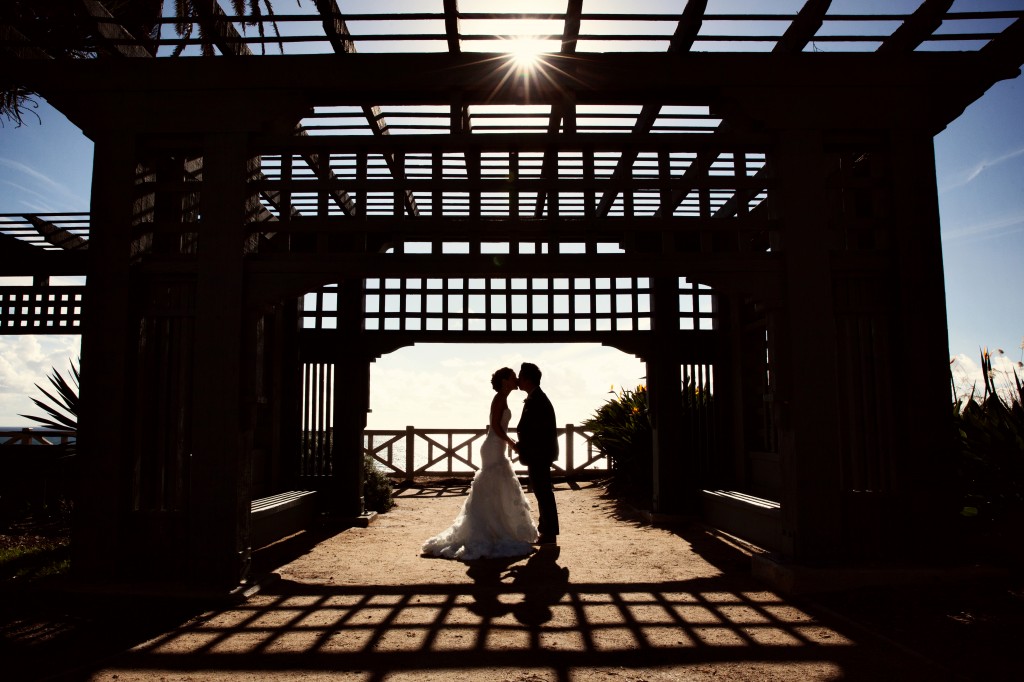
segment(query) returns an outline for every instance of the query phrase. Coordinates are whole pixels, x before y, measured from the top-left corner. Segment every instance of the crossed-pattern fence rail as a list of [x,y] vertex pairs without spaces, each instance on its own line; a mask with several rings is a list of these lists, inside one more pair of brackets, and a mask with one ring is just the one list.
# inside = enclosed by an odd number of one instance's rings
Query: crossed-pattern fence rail
[[[364,452],[381,465],[388,474],[409,480],[422,475],[472,475],[479,467],[479,447],[487,433],[487,429],[420,429],[410,426],[403,430],[368,430],[364,432]],[[592,432],[568,423],[564,428],[557,429],[560,445],[560,454],[554,465],[555,474],[569,476],[606,471],[609,467],[608,458],[594,445]],[[516,472],[525,475],[526,471],[509,447],[505,453],[512,458]],[[516,430],[510,427],[509,434],[515,434]]]

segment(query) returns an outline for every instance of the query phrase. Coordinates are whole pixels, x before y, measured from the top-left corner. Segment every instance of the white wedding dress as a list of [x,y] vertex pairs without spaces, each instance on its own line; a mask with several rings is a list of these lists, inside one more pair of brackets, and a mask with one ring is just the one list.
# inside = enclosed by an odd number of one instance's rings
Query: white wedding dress
[[[475,475],[467,498],[452,526],[426,541],[423,546],[423,554],[457,560],[472,560],[482,558],[524,556],[532,552],[531,543],[537,539],[537,528],[532,519],[530,505],[512,468],[511,462],[505,454],[505,442],[496,434],[489,431],[481,447],[481,466]],[[502,428],[506,429],[512,413],[506,408],[502,415]]]

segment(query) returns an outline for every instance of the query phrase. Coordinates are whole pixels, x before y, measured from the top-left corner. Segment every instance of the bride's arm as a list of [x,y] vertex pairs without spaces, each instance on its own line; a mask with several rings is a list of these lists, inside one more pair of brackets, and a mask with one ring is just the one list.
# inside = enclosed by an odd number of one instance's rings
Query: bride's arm
[[504,411],[507,407],[507,402],[503,400],[501,394],[495,396],[492,401],[490,413],[490,427],[491,431],[517,451],[517,444],[508,435],[502,425],[502,416]]

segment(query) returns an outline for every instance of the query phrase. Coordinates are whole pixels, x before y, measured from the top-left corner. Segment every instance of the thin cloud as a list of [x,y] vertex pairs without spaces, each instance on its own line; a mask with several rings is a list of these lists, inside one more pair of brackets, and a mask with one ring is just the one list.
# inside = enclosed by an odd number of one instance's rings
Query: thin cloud
[[941,240],[945,242],[970,239],[974,240],[1001,237],[1024,230],[1024,214],[1015,214],[992,221],[967,226],[947,231],[942,231]]
[[962,174],[949,185],[944,187],[939,190],[945,192],[960,188],[970,183],[976,179],[986,171],[1018,157],[1024,155],[1024,147],[1023,147],[993,159],[984,160]]
[[50,213],[55,211],[53,205],[24,200],[18,203],[24,208],[26,213]]
[[0,180],[0,183],[7,185],[19,191],[22,195],[29,194],[34,196],[44,201],[48,201],[49,198],[41,193],[19,184],[12,182],[9,180]]
[[78,199],[80,198],[65,185],[23,163],[8,158],[0,157],[0,166],[4,166],[16,172],[29,177],[68,198]]

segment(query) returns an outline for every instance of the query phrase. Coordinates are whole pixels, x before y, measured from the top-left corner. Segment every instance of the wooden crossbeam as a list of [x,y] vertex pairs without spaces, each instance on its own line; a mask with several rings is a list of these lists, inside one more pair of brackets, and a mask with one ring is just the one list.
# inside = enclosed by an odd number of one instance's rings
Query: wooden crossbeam
[[74,234],[63,228],[32,214],[25,214],[24,217],[48,243],[69,251],[88,249],[88,240]]
[[[458,4],[457,0],[444,0],[443,6],[444,10],[446,33],[449,52],[453,54],[461,54],[461,30],[460,26]],[[472,132],[472,123],[468,108],[456,94],[450,104],[450,111],[449,132],[454,135]]]
[[1018,18],[998,36],[981,49],[981,53],[994,58],[1014,68],[1019,68],[1024,61],[1024,18]]
[[445,20],[445,25],[448,47],[450,53],[457,53],[461,52],[460,40],[461,32],[459,22],[459,13],[457,0],[444,0],[443,4]]
[[14,262],[26,257],[36,257],[38,251],[42,250],[25,241],[4,233],[0,233],[0,256],[3,256],[5,261]]
[[[764,190],[761,186],[752,188],[738,188],[723,204],[714,215],[715,218],[727,218],[746,213],[745,205],[759,193]],[[759,183],[766,183],[767,179],[767,166],[763,166],[754,174],[753,179]],[[763,203],[757,207],[763,206]]]
[[[567,0],[568,4],[565,17],[560,52],[563,56],[575,54],[581,25],[582,5],[582,0]],[[575,104],[560,103],[552,105],[547,130],[549,134],[557,133],[562,120],[571,117],[573,132],[575,127]],[[557,150],[550,149],[545,152],[542,168],[541,177],[547,178],[557,173]],[[549,199],[549,194],[545,192],[539,192],[536,201],[534,213],[538,218],[543,214],[545,201]],[[566,111],[571,105],[572,111]]]
[[[340,54],[356,54],[356,48],[346,23],[336,0],[316,0],[316,7],[322,18],[324,29],[335,51]],[[386,121],[378,105],[360,105],[372,133],[379,136],[389,134]],[[394,177],[401,180],[405,173],[394,154],[385,155],[385,160]],[[405,210],[412,216],[418,215],[419,211],[413,194],[407,190],[404,197]]]
[[[682,12],[672,40],[669,45],[668,52],[686,52],[690,50],[701,28],[708,0],[690,0]],[[661,110],[661,104],[645,104],[637,118],[633,131],[635,133],[646,133],[651,130]],[[624,151],[620,157],[612,176],[613,180],[621,180],[630,171],[638,155],[637,151]],[[598,217],[607,216],[619,193],[615,192],[606,192],[602,197],[596,213]]]
[[808,0],[772,50],[776,53],[790,53],[801,52],[811,40],[821,26],[832,0]]
[[560,50],[561,54],[575,54],[581,27],[581,18],[583,6],[583,0],[567,0],[568,3],[564,23],[563,33]]
[[[387,96],[393,105],[444,104],[450,102],[452,90],[459,87],[464,103],[522,104],[521,90],[502,86],[504,75],[493,66],[504,55],[487,53],[469,54],[427,53],[405,54],[376,53],[347,55],[340,63],[337,55],[260,56],[258,69],[234,59],[67,60],[58,65],[52,60],[20,60],[19,74],[28,87],[72,95],[91,106],[112,93],[138,91],[196,96],[205,91],[244,90],[273,92],[281,97],[300,96],[323,105],[351,105]],[[979,52],[946,52],[920,51],[905,55],[882,55],[875,53],[806,53],[794,54],[698,52],[683,54],[649,53],[590,53],[573,56],[548,55],[552,68],[534,82],[531,103],[563,102],[566,92],[575,91],[578,102],[613,105],[642,103],[656,97],[673,104],[704,103],[718,90],[820,87],[826,80],[831,88],[871,88],[954,85],[1006,76],[1003,70],[993,72],[991,59]],[[74,102],[66,104],[75,113]]]
[[335,52],[339,54],[356,53],[356,48],[344,19],[335,0],[316,0],[315,4],[321,16],[325,33]]
[[877,53],[886,54],[912,52],[933,34],[935,30],[939,28],[945,14],[953,4],[953,0],[925,0],[903,24],[877,48]]
[[140,44],[137,38],[115,20],[113,16],[102,3],[96,0],[81,0],[81,4],[86,14],[92,18],[99,42],[107,54],[120,57],[154,57],[152,53]]
[[[319,153],[305,152],[303,158],[319,179],[331,181],[337,178],[330,167],[329,163],[324,163],[323,159]],[[330,194],[335,203],[344,211],[346,215],[353,216],[356,214],[356,209],[355,204],[347,192],[340,189],[331,189]],[[308,133],[304,130],[300,129],[296,131],[298,136],[308,138]]]
[[199,22],[205,36],[211,37],[213,42],[225,56],[253,56],[252,52],[245,43],[242,37],[227,18],[217,0],[193,0],[193,6],[197,9],[199,16]]
[[36,46],[22,33],[8,22],[0,22],[0,45],[2,49],[0,53],[5,53],[16,59],[53,59],[46,51]]
[[[196,6],[202,14],[201,23],[207,35],[211,35],[218,47],[225,55],[242,56],[252,56],[252,52],[242,40],[241,36],[227,18],[217,0],[210,0],[206,2],[198,2]],[[337,22],[331,21],[329,30],[328,18],[325,13],[324,24],[328,37],[332,43],[339,42],[343,51],[355,52],[355,48],[348,36],[348,31],[340,17],[340,11],[332,0],[328,0],[328,4],[332,5],[338,14]],[[329,167],[325,167],[320,161],[319,155],[310,153],[303,157],[320,179],[333,180],[334,176]],[[355,215],[354,203],[345,191],[335,190],[330,193],[337,205],[349,215]],[[280,195],[273,197],[265,195],[269,201],[280,209]],[[308,136],[307,132],[298,126],[295,133],[300,136]],[[332,33],[330,29],[337,29],[337,34]],[[345,49],[345,44],[351,46],[350,50]],[[292,215],[298,214],[293,208]],[[325,3],[317,2],[318,6]]]
[[[778,54],[801,52],[814,35],[822,23],[832,0],[808,0],[772,51]],[[715,212],[715,217],[732,216],[740,210],[739,206],[758,193],[760,189],[739,189]],[[686,170],[683,179],[692,183],[695,177],[705,176],[714,160],[714,156],[698,155],[697,159]],[[659,209],[658,216],[671,215],[689,193],[691,189],[682,189],[674,191],[668,202]],[[766,176],[765,168],[761,168],[755,176],[755,180],[764,180]],[[728,123],[723,123],[719,130],[728,130]]]

